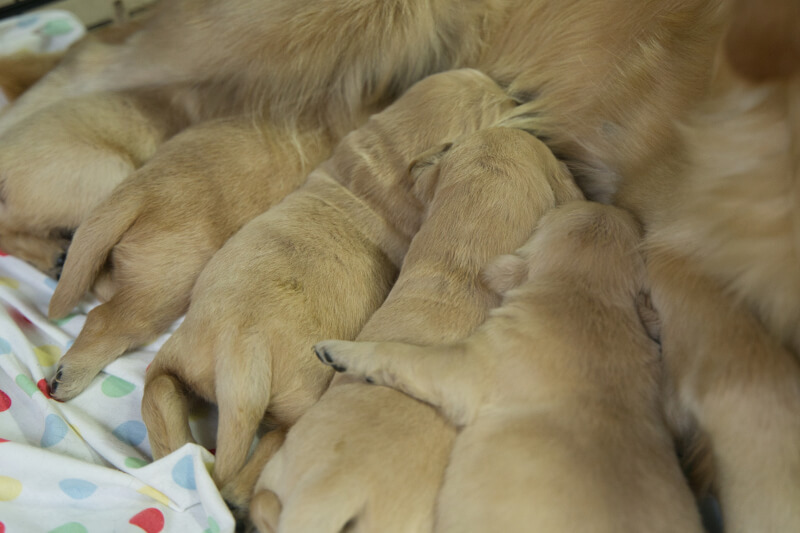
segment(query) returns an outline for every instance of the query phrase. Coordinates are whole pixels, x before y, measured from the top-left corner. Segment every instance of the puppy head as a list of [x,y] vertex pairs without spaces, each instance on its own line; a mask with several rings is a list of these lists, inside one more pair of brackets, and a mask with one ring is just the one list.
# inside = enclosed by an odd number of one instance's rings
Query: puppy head
[[631,215],[618,208],[587,201],[576,201],[567,203],[548,212],[541,220],[531,239],[513,255],[501,256],[488,265],[484,271],[485,280],[490,287],[502,294],[528,280],[539,279],[555,279],[574,283],[602,293],[607,297],[614,295],[635,298],[644,290],[645,282],[644,262],[639,251],[641,228]]

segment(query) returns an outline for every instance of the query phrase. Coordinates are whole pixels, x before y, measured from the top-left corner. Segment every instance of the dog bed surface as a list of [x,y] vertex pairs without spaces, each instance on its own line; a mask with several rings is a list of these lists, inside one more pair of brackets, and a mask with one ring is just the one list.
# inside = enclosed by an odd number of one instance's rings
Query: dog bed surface
[[[56,371],[58,361],[81,329],[87,312],[98,302],[86,300],[67,318],[53,322],[46,318],[47,306],[56,282],[20,260],[3,254],[0,258],[0,532],[90,533],[95,532],[195,532],[222,533],[234,531],[234,521],[209,474],[214,462],[213,455],[202,446],[190,443],[163,459],[153,462],[145,427],[140,412],[145,370],[168,333],[152,344],[119,358],[94,380],[88,389],[70,402],[60,403],[50,398],[47,384]],[[199,441],[213,446],[214,411],[210,411],[192,419],[192,428]]]

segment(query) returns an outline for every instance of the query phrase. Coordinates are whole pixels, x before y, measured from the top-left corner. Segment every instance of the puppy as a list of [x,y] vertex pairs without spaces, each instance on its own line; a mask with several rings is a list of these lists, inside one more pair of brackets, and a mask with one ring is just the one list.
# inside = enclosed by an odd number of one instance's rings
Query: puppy
[[[331,373],[305,358],[314,343],[334,333],[352,339],[387,295],[411,239],[419,227],[423,206],[413,193],[408,171],[413,156],[450,138],[493,123],[516,104],[495,83],[478,71],[464,70],[430,76],[413,87],[394,104],[346,137],[328,160],[311,173],[303,186],[271,209],[249,222],[216,253],[197,281],[185,320],[156,356],[146,377],[142,411],[155,457],[163,456],[190,440],[185,393],[190,391],[220,406],[214,478],[225,494],[240,473],[252,440],[265,412],[276,425],[286,429],[317,400],[329,383]],[[247,502],[233,501],[245,511]]]
[[30,121],[11,127],[0,139],[0,248],[32,264],[53,277],[58,277],[72,233],[94,208],[110,195],[115,186],[151,158],[159,145],[183,127],[188,119],[186,113],[172,105],[168,91],[160,89],[141,89],[81,97],[64,100],[42,110]]
[[0,56],[0,101],[12,102],[47,73],[55,67],[63,56],[63,52],[37,54],[25,51],[6,56]]
[[[365,340],[407,340],[436,343],[463,337],[480,324],[499,299],[479,280],[479,271],[490,257],[515,249],[526,240],[541,214],[560,202],[583,197],[567,171],[540,140],[520,130],[499,127],[483,130],[463,138],[444,151],[422,158],[413,166],[416,193],[427,206],[426,216],[407,253],[398,279],[385,302],[364,327],[357,338]],[[454,438],[454,430],[430,408],[388,388],[364,386],[351,380],[338,380],[289,432],[288,440],[267,465],[257,485],[250,512],[261,533],[277,531],[339,532],[347,523],[350,531],[422,531],[431,529],[435,501]],[[388,457],[403,467],[387,476],[375,475]],[[320,449],[320,441],[333,444]]]
[[[81,392],[104,367],[128,349],[151,341],[186,311],[192,286],[206,263],[222,244],[246,222],[280,200],[300,184],[308,169],[327,154],[331,141],[325,133],[313,129],[305,132],[258,127],[247,116],[207,122],[185,130],[163,145],[154,158],[119,186],[76,232],[65,263],[62,277],[50,302],[50,317],[59,317],[68,313],[92,284],[97,273],[108,259],[112,266],[113,294],[109,300],[89,312],[84,327],[69,350],[62,358],[51,384],[51,395],[60,400],[68,400]],[[300,153],[296,147],[296,141],[306,150]]]
[[637,248],[641,239],[638,226],[629,214],[615,208],[587,202],[571,202],[544,215],[532,239],[513,256],[504,256],[487,266],[486,281],[504,294],[502,307],[493,310],[485,324],[463,341],[432,347],[393,343],[327,341],[314,346],[318,357],[327,364],[374,383],[393,387],[436,407],[452,423],[462,428],[452,453],[437,508],[436,532],[532,531],[661,532],[702,532],[691,493],[682,474],[662,412],[658,346],[648,335],[637,312],[637,303],[645,298],[645,266]]

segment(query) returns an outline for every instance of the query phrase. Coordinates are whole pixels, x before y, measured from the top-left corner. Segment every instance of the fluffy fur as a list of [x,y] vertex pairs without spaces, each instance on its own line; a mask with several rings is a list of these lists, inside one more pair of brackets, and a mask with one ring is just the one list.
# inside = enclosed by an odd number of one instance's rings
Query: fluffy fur
[[[401,99],[345,138],[327,161],[311,173],[305,184],[274,207],[251,221],[226,243],[206,267],[196,284],[187,318],[155,357],[147,376],[142,411],[155,456],[162,456],[190,440],[183,387],[220,406],[215,479],[223,489],[235,480],[246,459],[248,448],[265,413],[279,426],[287,428],[314,403],[330,382],[330,372],[306,358],[314,343],[334,333],[352,339],[388,293],[411,238],[419,226],[423,205],[413,193],[408,168],[413,156],[428,147],[494,122],[516,104],[493,82],[478,71],[462,70],[431,76],[410,89]],[[247,500],[234,502],[246,511]],[[247,468],[260,470],[264,462]]]
[[[540,216],[555,204],[582,196],[568,173],[539,140],[517,129],[495,128],[476,133],[422,159],[414,166],[417,193],[428,206],[426,216],[407,253],[397,282],[385,302],[364,327],[358,338],[364,340],[412,340],[419,343],[433,343],[462,337],[481,323],[498,299],[479,279],[479,271],[491,256],[514,249],[525,241]],[[453,442],[454,430],[426,406],[392,390],[342,380],[335,383],[290,432],[287,443],[272,460],[260,478],[252,506],[252,518],[262,532],[285,531],[339,532],[347,523],[352,531],[419,531],[432,528],[434,502]],[[403,466],[389,475],[378,475],[386,457]],[[336,442],[334,447],[319,447],[320,442]]]
[[438,408],[450,422],[462,428],[456,440],[437,507],[436,532],[528,531],[659,532],[698,532],[702,530],[692,496],[681,472],[661,407],[658,347],[649,337],[638,316],[636,302],[645,296],[645,267],[637,248],[641,234],[631,216],[617,209],[584,202],[572,202],[545,214],[532,239],[512,257],[488,269],[487,282],[499,273],[502,286],[513,269],[523,284],[505,293],[503,303],[473,335],[463,341],[432,347],[393,343],[326,341],[315,346],[319,358],[335,368],[378,384],[394,387]]
[[77,231],[65,263],[62,278],[50,302],[50,316],[57,317],[66,315],[90,286],[108,258],[113,266],[112,277],[113,289],[109,300],[90,311],[83,329],[68,352],[62,358],[51,384],[52,396],[61,400],[70,399],[83,390],[103,367],[130,348],[149,342],[186,311],[192,287],[205,264],[227,239],[249,220],[283,198],[300,184],[310,167],[328,154],[331,140],[324,132],[311,130],[301,134],[254,124],[245,117],[207,122],[184,131],[165,144],[153,159],[119,186]]

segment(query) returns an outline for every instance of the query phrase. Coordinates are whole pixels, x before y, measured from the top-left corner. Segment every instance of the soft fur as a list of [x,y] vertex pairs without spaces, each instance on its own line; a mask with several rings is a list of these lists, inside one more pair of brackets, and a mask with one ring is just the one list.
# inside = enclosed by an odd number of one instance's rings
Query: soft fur
[[185,126],[189,117],[179,107],[173,106],[168,92],[157,89],[140,89],[66,99],[43,109],[26,121],[11,126],[0,138],[0,248],[30,263],[54,277],[59,275],[72,233],[120,182],[151,158],[161,143]]
[[[797,2],[768,1],[766,5],[742,1],[720,57],[712,92],[682,128],[689,150],[687,171],[681,175],[666,203],[665,213],[650,225],[648,263],[653,285],[653,302],[663,319],[663,352],[672,390],[670,404],[676,428],[685,441],[699,488],[710,486],[719,498],[727,532],[800,530],[800,368],[796,355],[800,354],[800,151],[800,87],[796,24],[775,19],[797,10]],[[775,42],[783,42],[783,54],[772,53]],[[761,50],[760,64],[751,56]]]
[[[423,224],[412,242],[397,281],[387,299],[358,335],[361,340],[399,340],[432,343],[461,338],[481,323],[498,299],[479,279],[479,271],[490,257],[521,246],[542,214],[557,203],[582,197],[569,174],[541,141],[517,129],[497,128],[480,131],[419,160],[415,167],[417,195],[429,206]],[[351,531],[429,531],[433,520],[433,507],[452,445],[455,431],[428,407],[394,391],[342,380],[332,386],[289,433],[288,441],[268,465],[260,479],[252,506],[252,518],[262,532],[293,531],[338,532],[348,523]],[[386,457],[402,467],[381,475]],[[322,448],[318,443],[337,443]]]
[[301,183],[309,168],[327,155],[332,141],[324,132],[311,130],[301,133],[256,125],[247,116],[207,122],[184,131],[165,144],[153,159],[121,184],[76,232],[65,263],[62,278],[50,302],[50,316],[59,317],[69,312],[92,283],[108,258],[113,266],[111,298],[89,312],[85,325],[72,346],[60,361],[57,372],[51,383],[51,395],[61,400],[70,399],[83,390],[104,367],[128,349],[151,341],[186,311],[194,282],[209,259],[242,225],[283,198]]
[[613,207],[574,201],[546,214],[531,240],[512,257],[488,268],[487,281],[507,285],[509,278],[521,279],[522,285],[505,293],[503,303],[473,335],[463,341],[428,348],[396,343],[351,343],[329,340],[314,347],[319,357],[329,365],[379,385],[389,385],[438,408],[451,423],[461,426],[437,506],[436,532],[471,532],[586,531],[610,533],[669,532],[682,533],[702,531],[692,495],[683,477],[661,409],[659,348],[647,333],[637,313],[637,301],[645,301],[645,266],[638,250],[640,235],[637,223],[627,214]]
[[[146,379],[143,412],[155,457],[163,456],[190,440],[184,388],[220,405],[215,480],[224,489],[237,478],[246,458],[248,448],[265,413],[279,426],[287,428],[315,402],[329,384],[330,372],[306,358],[314,343],[333,334],[352,339],[387,295],[410,241],[419,226],[423,205],[413,193],[408,169],[414,155],[431,146],[495,122],[516,105],[493,81],[475,70],[461,70],[430,76],[410,89],[401,99],[345,138],[327,161],[313,171],[303,186],[241,229],[213,258],[199,278],[186,319],[155,357]],[[233,503],[246,508],[247,500]],[[259,470],[264,462],[247,468]]]

